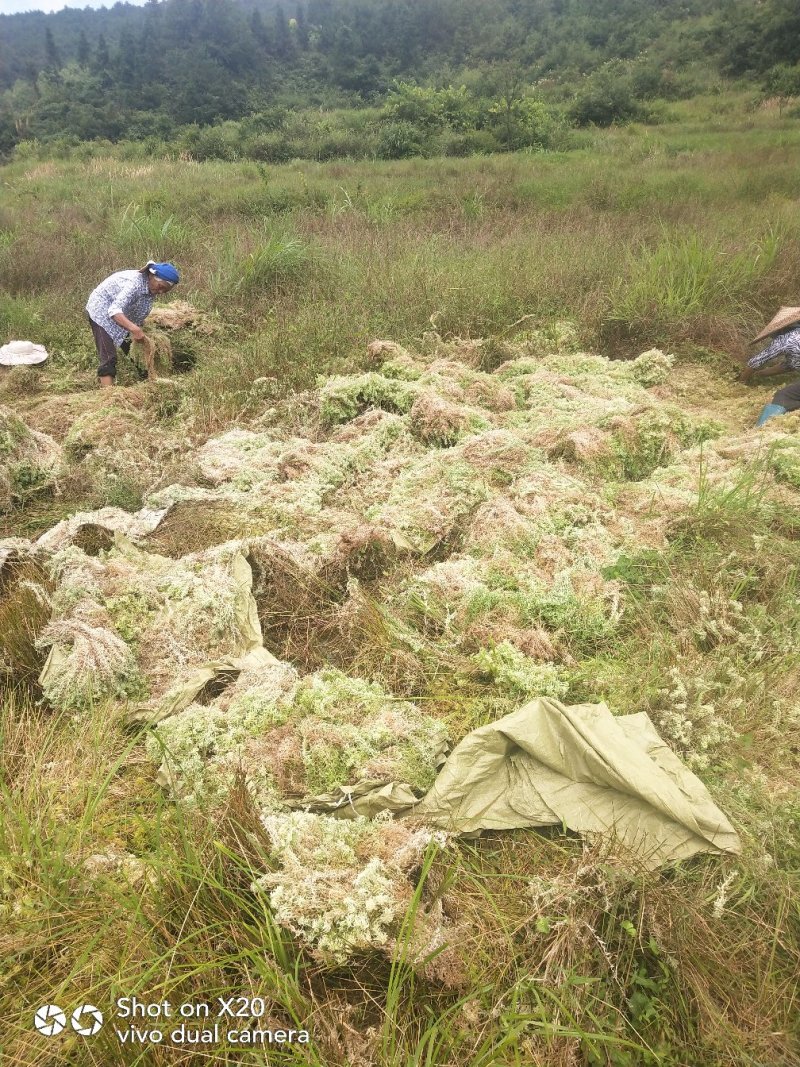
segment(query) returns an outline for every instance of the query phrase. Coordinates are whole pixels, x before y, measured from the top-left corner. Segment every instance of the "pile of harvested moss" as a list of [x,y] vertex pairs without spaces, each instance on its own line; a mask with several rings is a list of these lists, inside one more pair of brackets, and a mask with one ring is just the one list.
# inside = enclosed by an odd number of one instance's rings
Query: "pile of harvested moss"
[[61,456],[61,449],[53,439],[46,435],[31,429],[9,409],[0,407],[0,512],[10,510],[13,505],[23,501],[33,494],[53,487]]
[[[272,866],[258,881],[279,921],[332,961],[366,949],[389,950],[410,897],[409,875],[427,848],[445,843],[427,830],[358,818],[353,823],[294,809],[306,799],[359,782],[403,782],[419,797],[433,781],[448,731],[434,713],[441,679],[465,691],[466,725],[479,725],[537,695],[568,698],[578,662],[612,648],[625,596],[615,569],[624,555],[663,545],[668,523],[695,506],[710,486],[725,486],[753,463],[749,444],[672,401],[668,383],[673,358],[653,349],[627,364],[576,351],[548,351],[544,339],[503,350],[503,362],[491,373],[479,369],[485,354],[479,342],[458,343],[427,337],[424,356],[381,341],[370,346],[374,370],[324,381],[289,430],[236,428],[203,443],[185,462],[186,478],[148,495],[148,509],[134,518],[112,508],[68,523],[19,551],[48,561],[50,618],[37,643],[50,654],[42,679],[45,697],[56,710],[73,713],[107,700],[153,725],[146,749],[178,803],[218,807],[243,782],[271,844]],[[57,445],[0,411],[0,507],[26,491],[24,469],[38,486],[53,478],[61,456]],[[65,442],[66,464],[113,463],[103,451],[114,436],[113,456],[132,454],[145,433],[144,414],[107,408],[76,421]],[[685,697],[685,714],[669,736],[683,755],[704,755],[731,737],[731,725],[708,715],[702,693]],[[800,482],[791,426],[761,435],[781,448],[764,452],[767,494],[793,493]],[[705,603],[697,593],[697,610],[714,636],[744,633],[728,603]],[[206,328],[186,304],[159,309],[160,328]],[[442,918],[420,911],[419,950],[442,943]],[[672,693],[682,680],[667,678],[664,693]]]

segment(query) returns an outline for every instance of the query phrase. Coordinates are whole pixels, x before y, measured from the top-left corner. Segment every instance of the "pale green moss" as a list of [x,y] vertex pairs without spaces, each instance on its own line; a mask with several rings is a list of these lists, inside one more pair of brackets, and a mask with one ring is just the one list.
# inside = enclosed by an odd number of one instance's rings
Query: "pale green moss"
[[800,443],[790,440],[783,440],[773,444],[769,452],[768,463],[777,480],[789,485],[795,489],[800,489]]
[[256,803],[261,807],[273,807],[280,799],[273,777],[262,765],[252,765],[247,757],[246,744],[266,730],[285,722],[289,709],[274,700],[259,699],[258,693],[244,695],[225,712],[214,706],[192,705],[183,711],[162,721],[147,739],[146,750],[149,757],[162,767],[160,777],[164,784],[169,784],[180,799],[189,805],[214,804],[224,801],[238,774],[243,774]]
[[554,663],[538,663],[525,655],[508,641],[503,641],[491,649],[482,649],[471,657],[472,661],[483,675],[502,691],[513,697],[551,697],[562,700],[569,688],[569,683]]
[[[686,416],[673,406],[648,412],[636,418],[633,433],[627,427],[612,433],[613,458],[609,464],[601,457],[598,466],[606,471],[609,476],[616,476],[631,480],[641,480],[666,463],[682,449],[714,438],[722,434],[722,426],[709,420],[694,420]],[[614,428],[613,420],[604,424]],[[599,428],[605,428],[602,420]]]
[[379,373],[386,378],[410,382],[417,381],[423,376],[424,370],[408,357],[397,356],[384,362],[379,369]]
[[369,372],[361,375],[344,377],[334,377],[327,380],[319,391],[320,414],[324,424],[333,425],[348,421],[369,408],[380,408],[389,412],[404,413],[409,411],[416,395],[416,389],[413,383],[387,377],[375,372]]
[[317,956],[329,962],[344,963],[355,953],[387,951],[410,902],[412,890],[409,876],[433,842],[445,844],[444,835],[406,824],[360,818],[346,820],[304,812],[269,814],[263,820],[279,868],[260,877],[252,888],[268,893],[271,911],[276,921],[311,946]]
[[52,623],[45,629],[37,642],[39,647],[52,647],[50,658],[42,678],[42,692],[49,704],[63,711],[84,711],[107,700],[138,700],[147,697],[147,685],[131,649],[118,635],[95,621],[73,619]]
[[307,678],[298,688],[294,703],[294,712],[298,717],[297,728],[303,742],[303,753],[309,789],[312,793],[321,792],[365,778],[402,781],[422,791],[432,785],[444,739],[444,731],[440,722],[423,714],[410,702],[397,700],[376,684],[350,677],[336,670],[328,669]]

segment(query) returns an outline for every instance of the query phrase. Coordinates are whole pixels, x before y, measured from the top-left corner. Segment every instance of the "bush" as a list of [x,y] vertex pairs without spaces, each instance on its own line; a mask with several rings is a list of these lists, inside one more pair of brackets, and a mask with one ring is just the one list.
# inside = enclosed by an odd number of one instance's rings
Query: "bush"
[[377,157],[381,159],[402,159],[424,154],[423,146],[426,134],[412,123],[407,121],[395,121],[384,124],[381,129],[378,138],[375,151]]
[[242,151],[249,159],[261,162],[276,163],[286,162],[295,157],[296,153],[293,147],[281,133],[271,133],[252,136],[243,146]]
[[195,126],[189,127],[183,137],[182,146],[196,160],[201,162],[214,159],[233,161],[241,156],[241,141],[239,125],[234,122],[227,122],[217,126],[201,127]]
[[602,69],[586,79],[585,85],[576,97],[568,112],[570,119],[579,126],[595,125],[605,127],[613,124],[647,119],[646,109],[635,98],[629,79],[618,73]]
[[501,145],[492,131],[488,130],[474,130],[461,133],[451,132],[443,135],[439,140],[440,151],[446,156],[455,157],[465,157],[475,154],[490,154],[501,150]]

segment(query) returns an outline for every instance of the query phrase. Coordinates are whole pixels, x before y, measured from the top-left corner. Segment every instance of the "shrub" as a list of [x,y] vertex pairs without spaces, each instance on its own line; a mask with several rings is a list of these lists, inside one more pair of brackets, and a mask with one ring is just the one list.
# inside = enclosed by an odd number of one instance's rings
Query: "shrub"
[[596,72],[587,79],[583,88],[579,91],[568,112],[570,119],[579,126],[595,125],[603,127],[618,123],[642,120],[646,119],[646,110],[636,99],[628,79],[620,73],[605,67]]
[[390,160],[407,158],[424,154],[424,144],[426,137],[426,132],[410,122],[404,121],[387,122],[381,127],[375,150],[377,158]]

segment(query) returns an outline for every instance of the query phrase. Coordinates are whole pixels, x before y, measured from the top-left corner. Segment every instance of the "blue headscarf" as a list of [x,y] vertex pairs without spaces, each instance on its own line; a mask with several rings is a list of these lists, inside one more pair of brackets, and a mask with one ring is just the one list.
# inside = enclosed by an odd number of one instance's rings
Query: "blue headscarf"
[[150,262],[148,266],[150,273],[160,279],[175,285],[179,282],[179,274],[176,268],[170,263],[154,263]]

